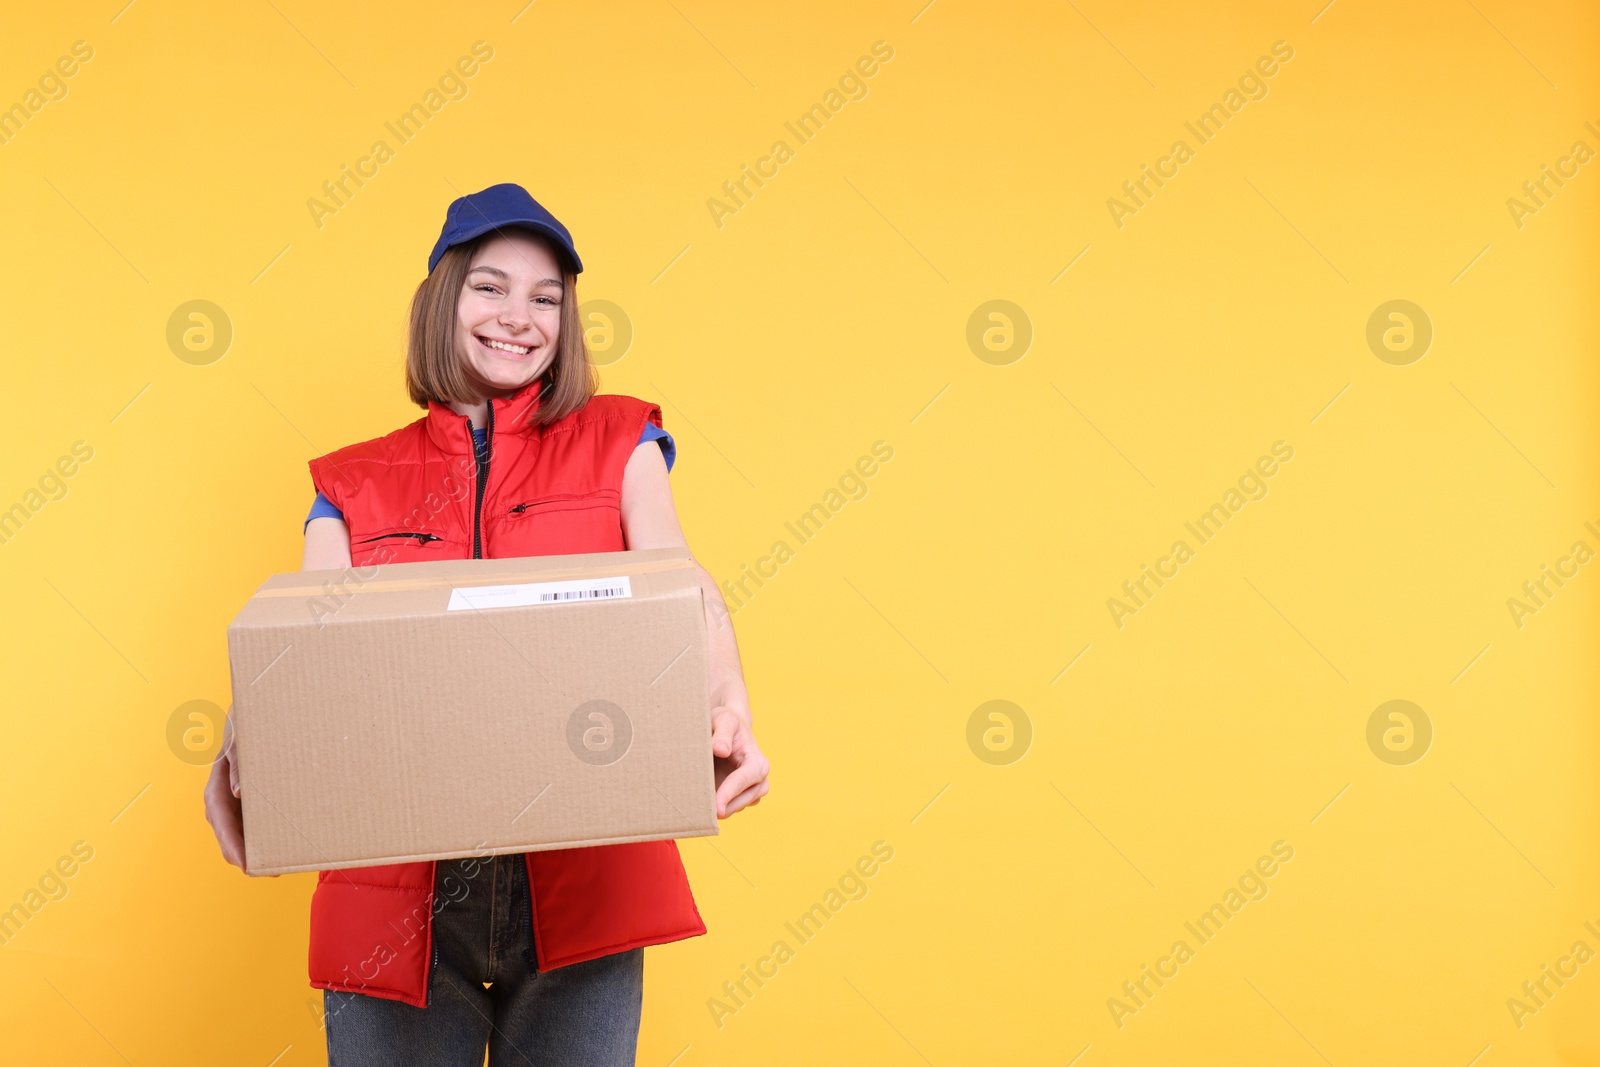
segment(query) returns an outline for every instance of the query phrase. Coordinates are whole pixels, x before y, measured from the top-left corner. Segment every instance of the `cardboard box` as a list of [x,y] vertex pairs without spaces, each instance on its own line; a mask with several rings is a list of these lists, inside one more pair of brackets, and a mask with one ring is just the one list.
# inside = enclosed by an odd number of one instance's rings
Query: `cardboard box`
[[421,562],[275,575],[263,584],[227,629],[248,874],[270,874],[717,834],[703,589],[686,548],[609,553]]

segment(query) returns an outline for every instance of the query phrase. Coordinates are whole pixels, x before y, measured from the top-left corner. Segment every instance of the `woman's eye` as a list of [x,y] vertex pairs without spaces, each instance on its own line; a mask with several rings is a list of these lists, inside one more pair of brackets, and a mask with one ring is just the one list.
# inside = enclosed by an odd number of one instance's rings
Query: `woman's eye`
[[497,291],[492,285],[486,284],[481,284],[474,287],[477,291],[484,292],[493,293]]

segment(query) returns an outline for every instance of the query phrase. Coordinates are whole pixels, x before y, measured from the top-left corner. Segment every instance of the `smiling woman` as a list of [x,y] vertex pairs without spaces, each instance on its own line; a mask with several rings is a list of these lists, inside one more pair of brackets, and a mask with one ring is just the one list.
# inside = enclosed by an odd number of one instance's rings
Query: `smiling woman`
[[[504,338],[495,334],[506,332],[499,320],[501,303],[505,296],[512,276],[505,270],[487,263],[478,263],[467,270],[467,290],[461,294],[458,304],[458,318],[464,324],[472,324],[471,335],[494,358],[520,360],[527,359],[550,342],[552,337],[559,334],[559,314],[564,286],[560,276],[538,276],[544,272],[536,269],[531,284],[531,309],[532,331],[515,338]],[[499,366],[473,359],[474,368],[481,371]],[[482,357],[477,349],[472,349],[473,356]]]
[[445,250],[436,249],[430,276],[413,299],[407,373],[411,400],[425,407],[431,398],[473,406],[472,414],[485,414],[484,396],[511,391],[548,372],[548,392],[540,398],[541,421],[554,421],[577,410],[598,389],[598,374],[587,356],[575,293],[581,262],[540,230],[512,228],[502,233],[491,228]]
[[[359,571],[376,563],[575,554],[687,546],[666,476],[674,453],[657,403],[619,394],[601,394],[576,309],[580,261],[567,230],[518,185],[498,185],[455,201],[412,301],[406,368],[407,393],[427,414],[406,427],[308,461],[318,501],[306,523],[303,569]],[[420,861],[322,873],[312,898],[309,966],[312,985],[324,990],[330,1064],[481,1062],[487,1043],[491,1065],[518,1048],[541,1048],[552,1063],[633,1064],[642,1002],[643,948],[706,933],[674,840],[660,840],[496,856],[469,906],[434,911],[449,863]],[[711,705],[705,715],[719,819],[757,803],[767,791],[768,764],[753,736],[750,707],[728,610],[712,577],[696,562],[706,620]],[[207,815],[229,862],[243,860],[232,720],[207,789]],[[400,655],[443,655],[443,650],[411,646]],[[352,673],[377,669],[373,663],[351,663]]]

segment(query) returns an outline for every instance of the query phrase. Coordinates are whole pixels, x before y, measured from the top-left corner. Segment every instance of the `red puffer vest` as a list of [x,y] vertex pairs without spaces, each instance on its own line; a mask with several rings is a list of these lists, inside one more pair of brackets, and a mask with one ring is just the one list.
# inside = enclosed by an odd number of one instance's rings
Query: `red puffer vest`
[[[538,408],[541,378],[509,397],[491,399],[487,421],[490,454],[481,469],[475,458],[470,421],[444,404],[430,403],[426,416],[386,436],[344,448],[308,462],[315,486],[343,512],[350,533],[352,565],[452,558],[489,558],[625,550],[619,510],[623,471],[648,420],[661,426],[660,406],[630,396],[597,394],[581,410],[543,427],[530,427],[529,416]],[[538,969],[543,971],[638,947],[674,941],[706,933],[674,840],[525,853]],[[416,862],[320,873],[311,906],[309,969],[312,987],[379,996],[426,1008],[433,960],[431,928],[436,864]]]

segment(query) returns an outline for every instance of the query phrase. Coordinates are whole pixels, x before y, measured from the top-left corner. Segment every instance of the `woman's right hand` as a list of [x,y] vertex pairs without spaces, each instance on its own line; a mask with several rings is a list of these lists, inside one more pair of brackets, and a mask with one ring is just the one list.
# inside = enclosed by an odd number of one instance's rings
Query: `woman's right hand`
[[[245,857],[238,768],[234,756],[234,730],[231,704],[225,722],[223,748],[214,763],[204,791],[205,813],[225,860],[243,870]],[[344,569],[351,565],[350,543],[348,527],[342,519],[319,515],[306,524],[302,570]]]
[[212,765],[211,773],[204,792],[206,818],[213,830],[225,860],[243,870],[244,862],[244,848],[238,771],[234,756],[233,724],[230,705],[224,729],[224,742],[221,752]]

